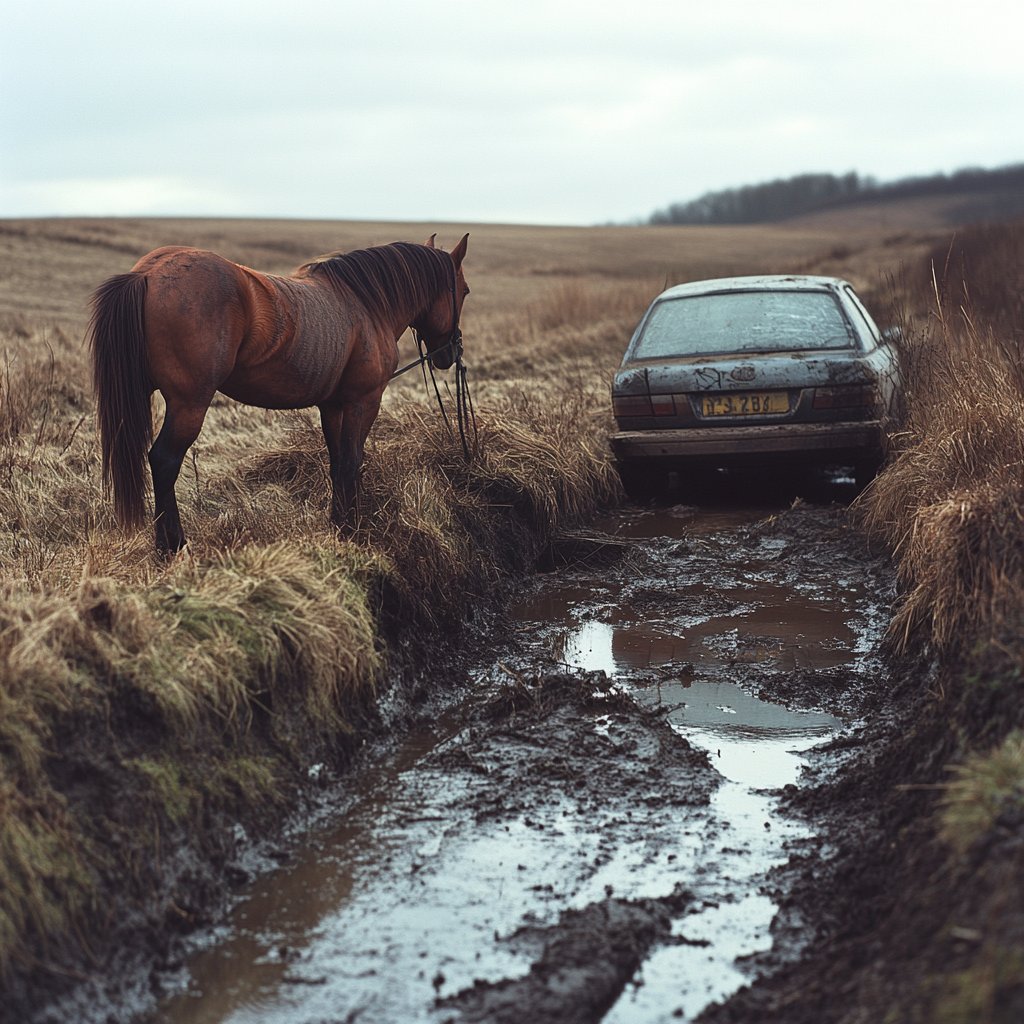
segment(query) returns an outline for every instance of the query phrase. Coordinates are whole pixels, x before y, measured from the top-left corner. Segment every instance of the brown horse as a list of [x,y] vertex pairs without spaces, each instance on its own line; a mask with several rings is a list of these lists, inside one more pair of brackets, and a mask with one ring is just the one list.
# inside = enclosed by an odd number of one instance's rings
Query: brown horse
[[418,332],[435,367],[448,369],[461,351],[460,314],[468,288],[462,270],[468,235],[449,254],[434,246],[434,235],[423,245],[401,242],[322,257],[302,266],[289,278],[262,274],[205,251],[183,247],[161,247],[141,259],[129,273],[110,278],[94,292],[90,334],[102,445],[104,485],[112,489],[117,517],[125,527],[140,527],[146,519],[144,457],[153,438],[152,393],[160,389],[167,404],[162,427],[148,454],[154,489],[157,549],[177,552],[186,544],[173,489],[186,453],[198,436],[212,398],[217,390],[243,403],[267,408],[290,409],[318,406],[329,456],[332,490],[331,519],[339,527],[352,524],[365,439],[377,415],[384,390],[398,363],[398,340],[408,326]]

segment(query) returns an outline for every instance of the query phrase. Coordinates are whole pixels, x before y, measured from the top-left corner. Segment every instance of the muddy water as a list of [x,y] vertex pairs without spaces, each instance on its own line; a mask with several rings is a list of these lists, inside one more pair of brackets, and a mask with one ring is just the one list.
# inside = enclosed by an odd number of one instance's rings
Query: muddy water
[[[771,946],[769,927],[777,907],[756,889],[768,868],[783,861],[792,842],[809,837],[809,830],[776,815],[773,798],[761,792],[796,783],[803,762],[799,754],[841,726],[840,720],[824,712],[796,712],[751,696],[737,681],[748,664],[793,670],[856,664],[863,634],[873,611],[862,584],[825,588],[813,584],[802,589],[778,582],[769,564],[753,559],[722,568],[717,592],[731,608],[721,615],[680,614],[674,605],[660,618],[631,608],[626,588],[599,575],[589,579],[578,574],[571,587],[547,587],[512,608],[514,618],[539,625],[533,640],[570,667],[603,670],[646,703],[666,706],[668,721],[690,741],[708,750],[725,780],[712,802],[712,817],[725,824],[724,845],[714,851],[713,875],[697,886],[705,908],[684,922],[687,939],[707,942],[708,946],[665,946],[649,959],[637,984],[626,991],[604,1020],[625,1023],[691,1018],[712,1000],[724,998],[748,979],[734,961]],[[632,538],[695,538],[741,526],[771,513],[767,509],[702,513],[685,507],[671,512],[651,512],[602,523],[608,532]],[[707,590],[707,578],[675,588],[679,603]],[[637,669],[654,669],[645,676],[637,677]]]
[[[353,781],[358,797],[341,826],[320,834],[289,863],[240,896],[230,919],[174,980],[179,992],[164,1002],[157,1019],[166,1022],[458,1021],[463,1018],[453,997],[480,982],[499,982],[527,976],[537,950],[514,940],[525,926],[552,926],[563,912],[609,898],[659,899],[684,887],[693,896],[673,927],[676,943],[659,945],[604,1019],[624,1023],[689,1019],[748,980],[744,959],[771,946],[774,903],[762,891],[767,871],[812,834],[808,826],[779,814],[772,791],[799,781],[803,752],[842,724],[824,709],[792,710],[751,696],[756,680],[787,673],[863,667],[884,622],[880,602],[868,578],[847,561],[829,562],[829,544],[814,552],[784,530],[753,535],[743,529],[779,510],[761,508],[706,510],[678,508],[620,515],[598,524],[607,532],[637,542],[619,565],[599,567],[578,566],[547,576],[513,608],[518,641],[472,674],[477,696]],[[662,712],[677,732],[708,752],[722,780],[709,798],[691,795],[666,804],[663,784],[637,777],[626,800],[609,784],[607,800],[586,806],[562,788],[501,787],[502,767],[484,754],[444,759],[465,747],[470,711],[502,683],[541,660],[608,674],[615,688]],[[611,753],[622,743],[615,715],[598,716],[587,727]]]

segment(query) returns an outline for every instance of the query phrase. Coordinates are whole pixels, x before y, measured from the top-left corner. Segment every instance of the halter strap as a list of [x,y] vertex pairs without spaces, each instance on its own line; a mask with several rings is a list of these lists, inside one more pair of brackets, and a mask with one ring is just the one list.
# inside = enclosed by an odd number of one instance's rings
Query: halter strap
[[435,356],[443,353],[454,346],[456,352],[455,359],[461,358],[462,337],[461,330],[457,329],[448,343],[432,352],[426,352],[418,359],[395,371],[389,379],[393,379],[424,363]]
[[[449,349],[453,351],[453,363],[455,367],[455,396],[457,425],[464,454],[467,463],[471,461],[478,447],[477,423],[467,378],[467,370],[463,360],[463,335],[460,327],[456,288],[456,268],[452,260],[451,275],[451,292],[454,324],[447,343],[432,352],[424,352],[422,342],[417,332],[413,329],[414,336],[421,353],[420,358],[392,373],[391,380],[417,366],[424,366],[424,383],[428,368],[443,420],[450,436],[453,432],[434,374],[433,357]],[[466,436],[472,426],[472,443]]]

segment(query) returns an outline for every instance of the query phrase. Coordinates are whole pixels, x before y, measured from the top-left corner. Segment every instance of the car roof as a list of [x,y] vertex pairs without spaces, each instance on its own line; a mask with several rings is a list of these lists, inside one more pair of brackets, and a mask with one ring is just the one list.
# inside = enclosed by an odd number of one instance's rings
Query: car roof
[[810,291],[837,290],[845,286],[850,286],[848,281],[832,277],[809,275],[761,275],[757,276],[729,277],[691,282],[674,286],[661,293],[655,301],[663,299],[733,291]]

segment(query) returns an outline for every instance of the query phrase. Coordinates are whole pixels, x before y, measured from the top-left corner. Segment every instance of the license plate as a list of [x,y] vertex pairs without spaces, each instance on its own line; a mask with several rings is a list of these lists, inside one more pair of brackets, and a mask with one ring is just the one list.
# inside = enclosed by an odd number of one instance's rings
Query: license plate
[[707,416],[735,416],[760,415],[789,412],[788,391],[777,392],[753,392],[729,395],[702,396],[702,415]]

